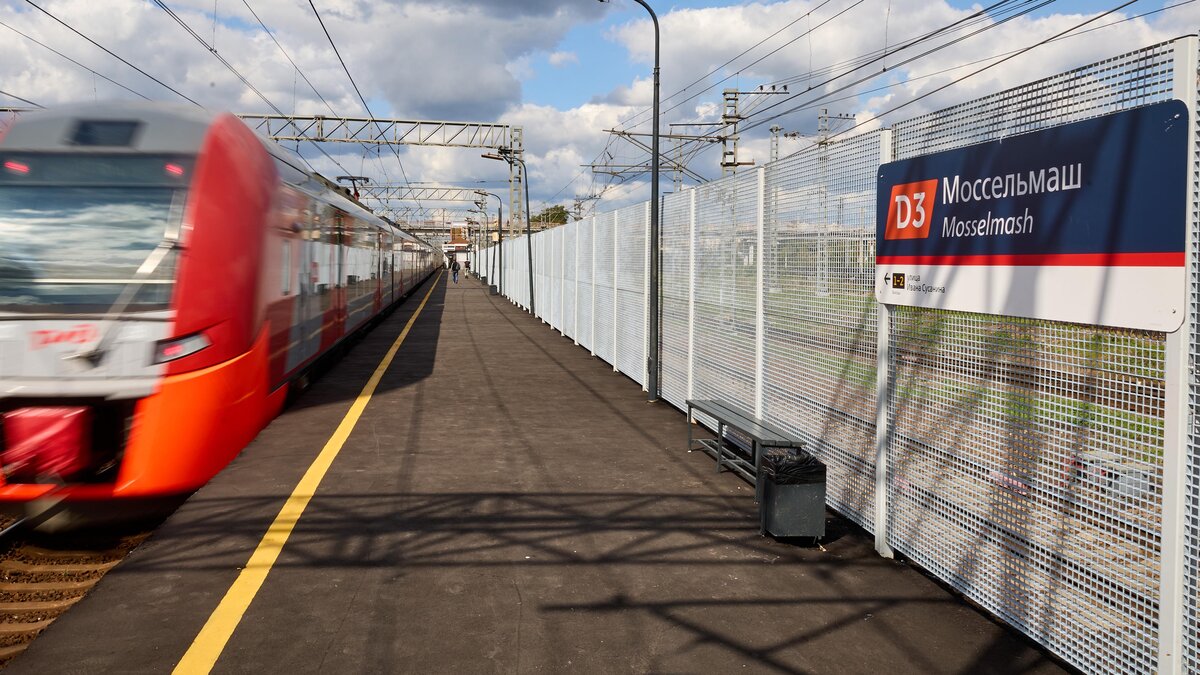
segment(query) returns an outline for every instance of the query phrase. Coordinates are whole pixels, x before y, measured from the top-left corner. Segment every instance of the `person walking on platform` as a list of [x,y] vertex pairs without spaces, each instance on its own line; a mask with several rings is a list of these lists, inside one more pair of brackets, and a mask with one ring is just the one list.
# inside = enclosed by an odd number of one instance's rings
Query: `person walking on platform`
[[456,260],[452,260],[451,267],[452,279],[454,283],[458,283],[459,272],[461,267],[459,262]]

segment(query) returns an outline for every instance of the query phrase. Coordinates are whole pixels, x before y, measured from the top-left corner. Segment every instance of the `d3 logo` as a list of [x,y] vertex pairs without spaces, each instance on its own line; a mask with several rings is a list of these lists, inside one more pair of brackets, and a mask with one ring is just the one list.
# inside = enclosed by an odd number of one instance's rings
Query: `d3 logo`
[[905,239],[924,239],[928,237],[937,188],[937,179],[896,185],[892,189],[885,229],[884,238],[888,240]]

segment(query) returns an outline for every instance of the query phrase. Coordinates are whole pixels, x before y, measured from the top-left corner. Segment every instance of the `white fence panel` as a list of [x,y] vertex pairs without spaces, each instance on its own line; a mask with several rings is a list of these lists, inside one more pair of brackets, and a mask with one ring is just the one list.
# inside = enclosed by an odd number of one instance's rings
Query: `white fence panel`
[[617,359],[614,365],[622,372],[641,384],[645,385],[646,344],[644,320],[646,308],[645,290],[647,241],[646,232],[648,213],[645,204],[637,204],[617,211],[617,275],[616,279],[617,319]]
[[593,316],[594,320],[593,351],[597,356],[615,366],[615,289],[614,285],[615,239],[615,213],[610,212],[596,216],[594,238],[593,279],[594,293]]
[[680,193],[666,195],[661,216],[662,223],[661,240],[662,297],[661,305],[662,323],[661,379],[660,385],[663,398],[679,408],[684,408],[688,397],[689,327],[689,316],[691,289],[690,262],[691,241],[690,230],[690,208],[693,189]]
[[578,311],[576,339],[581,346],[594,353],[594,338],[592,329],[594,320],[593,299],[594,294],[593,273],[594,240],[593,236],[595,217],[590,217],[577,223],[578,273],[578,291],[577,295]]
[[561,299],[561,309],[562,313],[561,324],[563,334],[578,342],[578,336],[576,323],[577,311],[576,299],[577,287],[576,275],[579,262],[577,258],[577,248],[579,222],[572,222],[562,227],[562,253],[560,271],[562,276]]
[[705,185],[697,189],[695,236],[692,242],[695,258],[693,397],[700,399],[724,399],[751,411],[754,407],[756,258],[757,174],[748,173]]

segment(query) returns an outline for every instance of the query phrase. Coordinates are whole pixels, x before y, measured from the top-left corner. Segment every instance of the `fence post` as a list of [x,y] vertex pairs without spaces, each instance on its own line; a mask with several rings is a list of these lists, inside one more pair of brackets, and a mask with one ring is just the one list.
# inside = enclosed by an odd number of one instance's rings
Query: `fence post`
[[621,211],[619,210],[613,214],[612,222],[612,307],[613,317],[612,340],[612,367],[614,372],[619,372],[619,291],[619,250]]
[[[892,308],[886,305],[878,305],[876,389],[875,498],[874,527],[875,549],[882,557],[893,558],[895,554],[888,543],[889,500],[888,495],[888,453],[891,431],[889,423],[888,404],[891,399],[890,372],[891,357],[890,352],[890,336]],[[880,165],[893,160],[893,132],[889,129],[880,130]]]
[[644,252],[643,287],[643,356],[642,360],[643,366],[643,391],[649,392],[649,355],[647,351],[649,328],[649,310],[650,288],[649,284],[650,266],[650,201],[646,205],[644,227],[644,239],[645,243]]
[[[1187,580],[1187,449],[1192,422],[1189,412],[1189,387],[1195,375],[1195,366],[1190,357],[1190,341],[1194,322],[1193,309],[1196,299],[1193,291],[1189,291],[1189,306],[1180,329],[1166,335],[1162,521],[1160,560],[1158,674],[1169,675],[1186,672],[1183,660]],[[1189,170],[1194,172],[1196,102],[1199,39],[1195,36],[1177,39],[1173,45],[1174,97],[1184,102],[1189,111],[1187,151]],[[1194,257],[1194,223],[1189,219],[1186,235],[1189,281],[1198,262]],[[1196,209],[1190,189],[1187,195],[1186,213],[1194,217]],[[1194,185],[1197,177],[1193,174],[1187,184]]]
[[692,399],[694,394],[695,312],[696,267],[695,258],[696,236],[696,210],[697,188],[693,187],[689,191],[688,258],[688,318],[687,341],[687,380],[686,399]]
[[756,215],[756,253],[755,343],[754,415],[759,418],[763,418],[764,406],[763,388],[764,378],[764,353],[765,331],[764,302],[764,259],[765,199],[766,167],[761,166],[757,168]]
[[579,346],[578,310],[579,304],[579,268],[578,264],[579,260],[579,237],[582,226],[582,221],[574,221],[571,225],[574,231],[573,264],[574,281],[573,288],[573,295],[572,338],[575,346]]
[[566,224],[552,229],[558,240],[558,272],[557,276],[558,286],[557,310],[556,314],[558,321],[558,330],[561,336],[565,336],[565,326],[566,324],[563,309],[565,294],[565,256],[566,252],[565,241],[565,230]]
[[597,215],[591,216],[591,250],[590,254],[591,258],[591,308],[590,317],[591,321],[590,334],[590,343],[589,351],[592,356],[596,356],[595,348],[596,340],[596,285],[597,277],[596,254],[596,225]]

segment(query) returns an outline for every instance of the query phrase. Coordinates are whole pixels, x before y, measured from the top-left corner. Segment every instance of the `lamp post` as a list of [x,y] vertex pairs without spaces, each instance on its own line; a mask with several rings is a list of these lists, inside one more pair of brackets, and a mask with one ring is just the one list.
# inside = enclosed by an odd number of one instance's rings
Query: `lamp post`
[[[649,252],[649,286],[650,296],[648,300],[649,328],[647,339],[648,401],[656,401],[659,397],[659,355],[660,341],[659,302],[660,292],[659,255],[660,237],[659,214],[659,171],[660,159],[659,146],[660,84],[660,36],[659,25],[655,11],[643,0],[634,0],[650,14],[654,28],[655,45],[654,50],[651,157],[650,233]],[[605,3],[610,0],[598,0]]]
[[[474,192],[481,197],[481,201],[486,202],[486,198],[489,196],[496,198],[498,203],[497,238],[495,255],[490,256],[492,266],[491,275],[489,275],[489,285],[495,285],[502,295],[504,291],[503,286],[503,279],[502,244],[503,240],[502,219],[502,209],[503,201],[498,195],[481,190],[476,190]],[[497,267],[499,268],[497,277]]]
[[527,242],[529,295],[529,312],[536,316],[534,297],[534,266],[532,244],[532,234],[530,222],[529,201],[529,177],[524,159],[515,155],[511,148],[502,147],[498,149],[498,153],[486,153],[481,156],[485,158],[505,161],[511,165],[518,162],[521,167],[522,176],[524,187],[525,209],[525,225]]

